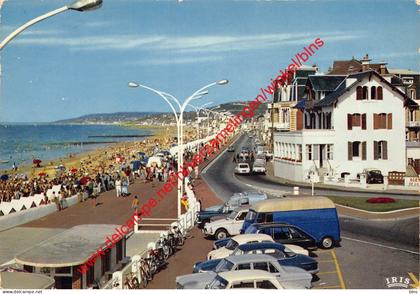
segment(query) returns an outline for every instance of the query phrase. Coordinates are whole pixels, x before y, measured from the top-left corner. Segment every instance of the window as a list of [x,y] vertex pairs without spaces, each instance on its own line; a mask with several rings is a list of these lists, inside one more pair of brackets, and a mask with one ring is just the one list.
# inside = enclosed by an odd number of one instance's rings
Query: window
[[264,281],[257,281],[256,286],[256,288],[265,289],[277,289],[276,286],[273,285],[271,281],[266,280]]
[[254,263],[253,266],[254,270],[258,270],[269,271],[268,268],[268,266],[266,262],[256,262],[258,263]]
[[377,100],[383,100],[383,89],[380,85],[378,88],[377,86]]
[[368,98],[368,88],[369,87],[365,86],[363,88],[363,95],[362,99],[365,100],[369,99]]
[[362,129],[366,129],[366,114],[363,114],[355,113],[353,114],[347,114],[347,124],[348,130],[352,130],[353,127],[362,127]]
[[363,159],[361,160],[366,160],[366,142],[355,141],[353,142],[348,142],[348,160],[353,160],[354,157],[359,158]]
[[306,152],[307,160],[311,161],[313,157],[312,154],[312,145],[306,145]]
[[381,114],[374,114],[373,117],[373,128],[376,129],[392,129],[392,113],[387,113],[389,114],[383,113],[379,113]]
[[277,268],[271,263],[269,263],[269,272],[272,273],[277,273],[279,272]]
[[302,161],[302,145],[300,144],[296,145],[298,146],[298,156],[297,160],[300,161]]
[[241,264],[237,266],[238,270],[250,270],[251,268],[250,264],[248,263],[246,264]]
[[273,222],[273,214],[271,213],[267,213],[265,216],[265,222],[269,223],[272,222]]
[[356,100],[362,100],[363,98],[363,90],[361,86],[358,86],[356,89]]
[[371,100],[376,100],[376,95],[377,91],[375,86],[372,86],[371,89]]
[[278,228],[273,228],[273,235],[272,235],[274,240],[286,240],[290,239],[289,232],[287,227],[276,227]]
[[235,219],[238,220],[244,220],[247,213],[248,212],[243,212]]
[[374,155],[374,160],[383,159],[383,160],[387,160],[388,158],[387,141],[374,141],[374,151],[373,149]]
[[292,227],[291,228],[290,226],[289,231],[293,239],[302,239],[303,237],[303,235],[296,229]]
[[356,141],[351,144],[353,144],[352,147],[352,156],[355,157],[359,157],[360,155],[360,143],[362,142]]
[[328,144],[326,145],[327,151],[327,159],[329,160],[333,160],[333,146],[332,144]]
[[252,282],[240,282],[238,283],[234,283],[232,286],[232,288],[254,288],[254,283]]

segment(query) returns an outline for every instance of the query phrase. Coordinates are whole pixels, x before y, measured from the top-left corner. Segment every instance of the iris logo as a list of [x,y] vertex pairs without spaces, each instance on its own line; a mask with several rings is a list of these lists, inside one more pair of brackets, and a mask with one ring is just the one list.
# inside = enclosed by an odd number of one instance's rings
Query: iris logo
[[386,278],[385,279],[386,284],[387,288],[391,288],[408,289],[418,289],[419,287],[419,281],[416,276],[412,273],[408,273],[409,277],[399,276],[394,276]]

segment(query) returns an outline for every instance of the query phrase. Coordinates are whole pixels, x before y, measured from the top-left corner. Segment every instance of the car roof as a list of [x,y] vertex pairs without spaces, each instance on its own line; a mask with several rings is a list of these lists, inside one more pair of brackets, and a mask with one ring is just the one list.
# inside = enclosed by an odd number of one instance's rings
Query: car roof
[[232,255],[225,258],[227,260],[235,264],[237,263],[250,262],[267,262],[269,261],[274,262],[278,260],[272,256],[265,254],[246,254],[244,255]]
[[240,244],[246,243],[252,241],[273,241],[272,237],[268,235],[264,234],[242,234],[232,237],[232,239]]
[[242,270],[238,271],[232,271],[222,272],[218,274],[220,277],[228,281],[229,282],[236,282],[244,280],[257,279],[265,279],[270,280],[277,279],[272,274],[266,271],[260,270]]
[[259,243],[251,243],[239,245],[238,248],[243,251],[247,252],[247,251],[263,249],[271,249],[269,248],[281,250],[283,251],[285,248],[286,247],[282,244],[273,242],[261,242]]
[[316,209],[335,208],[335,204],[331,200],[326,197],[316,196],[294,196],[294,197],[278,199],[271,199],[260,201],[256,203],[252,206],[252,209],[257,212],[265,212],[286,211],[303,210]]

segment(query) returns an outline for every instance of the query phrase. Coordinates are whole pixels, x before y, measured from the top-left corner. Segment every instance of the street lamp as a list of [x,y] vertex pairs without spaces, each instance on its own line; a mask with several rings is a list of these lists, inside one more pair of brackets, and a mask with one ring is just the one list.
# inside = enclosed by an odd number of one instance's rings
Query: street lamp
[[69,10],[82,11],[80,12],[86,11],[93,10],[101,7],[103,0],[79,0],[70,4],[54,10],[33,19],[24,24],[18,28],[6,37],[0,44],[0,51],[13,39],[23,31],[29,27],[43,20],[56,15],[65,11]]
[[191,104],[187,105],[193,108],[196,112],[197,126],[197,139],[200,139],[200,137],[199,114],[201,110],[205,110],[205,107],[211,105],[212,103],[213,102],[208,102],[198,107]]
[[[178,154],[178,173],[183,167],[183,116],[186,106],[192,101],[200,98],[208,93],[207,89],[213,86],[218,85],[224,85],[228,84],[228,80],[222,80],[215,82],[211,83],[199,89],[192,94],[181,103],[176,97],[168,93],[154,89],[150,87],[132,81],[127,84],[131,88],[135,88],[140,87],[148,90],[158,95],[162,98],[168,103],[174,114],[177,125],[177,131],[178,135],[177,138],[178,144],[177,148]],[[181,199],[183,192],[183,181],[178,176],[178,186],[177,209],[177,216],[179,220],[181,213]],[[176,105],[179,111],[177,111],[175,107]]]

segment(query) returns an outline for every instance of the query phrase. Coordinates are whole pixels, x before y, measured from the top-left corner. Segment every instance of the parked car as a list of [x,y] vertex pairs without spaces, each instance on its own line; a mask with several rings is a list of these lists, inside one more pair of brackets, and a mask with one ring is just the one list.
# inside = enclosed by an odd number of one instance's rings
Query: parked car
[[[368,184],[383,184],[384,182],[384,178],[380,170],[376,169],[370,169],[368,168],[363,170],[363,174],[365,175],[367,185]],[[360,178],[360,176],[358,173],[358,178]]]
[[228,152],[234,152],[235,150],[234,146],[232,145],[230,145],[227,149]]
[[254,270],[262,270],[273,274],[284,287],[286,289],[307,289],[311,288],[312,275],[303,269],[296,267],[280,265],[277,259],[269,255],[263,254],[252,254],[248,255],[243,255],[229,256],[221,260],[216,267],[215,271],[211,271],[180,276],[176,277],[177,289],[202,289],[216,277],[218,273],[231,271]]
[[243,271],[236,271],[222,272],[218,274],[210,284],[205,287],[207,289],[220,289],[243,288],[248,288],[271,289],[285,289],[278,281],[276,277],[264,271],[256,270],[245,270]]
[[199,224],[199,228],[203,230],[205,223],[209,222],[213,219],[219,218],[217,219],[225,218],[236,208],[251,205],[259,201],[265,200],[269,197],[264,193],[256,191],[248,191],[241,193],[234,193],[227,202],[221,205],[217,205],[201,211],[197,213],[197,223]]
[[249,174],[250,172],[250,167],[248,163],[241,162],[243,163],[238,163],[236,167],[235,168],[235,173],[238,174]]
[[253,224],[246,229],[245,234],[266,234],[272,237],[275,242],[285,244],[293,244],[311,250],[317,249],[317,247],[315,239],[303,230],[296,226],[283,223],[265,223],[261,224]]
[[[275,242],[271,236],[263,234],[247,234],[243,235],[238,235],[231,238],[226,244],[226,246],[220,247],[208,253],[208,259],[221,258],[228,256],[236,247],[242,244],[250,243],[269,242]],[[286,247],[291,251],[301,254],[305,255],[309,255],[308,251],[297,245],[287,244]]]
[[245,232],[248,227],[254,223],[263,223],[282,222],[297,226],[314,238],[318,246],[325,248],[330,248],[341,241],[340,232],[340,226],[335,205],[330,199],[323,197],[306,196],[304,197],[286,198],[265,200],[254,204],[250,209],[245,219],[241,232]]
[[249,209],[249,205],[248,207],[239,207],[235,209],[225,218],[220,219],[206,223],[204,226],[203,233],[207,236],[214,236],[217,240],[225,238],[229,236],[234,236],[239,234],[243,224],[246,215]]
[[[260,224],[253,224],[247,228],[244,234],[266,234],[272,237],[275,242],[283,244],[287,246],[294,245],[307,249],[311,250],[315,250],[317,247],[315,239],[301,229],[295,226],[284,223],[264,223]],[[213,247],[215,249],[225,246],[230,239],[231,238],[226,238],[219,240],[215,241]],[[308,253],[302,252],[298,252],[302,254],[308,255]],[[291,247],[292,251],[294,249]]]
[[[258,243],[250,243],[244,244],[237,246],[235,250],[229,255],[234,256],[239,255],[262,254],[266,254],[272,256],[277,259],[280,265],[287,266],[293,266],[301,268],[307,271],[312,274],[315,274],[319,272],[318,263],[314,258],[305,255],[296,253],[289,249],[284,245],[278,243],[272,242],[260,242]],[[213,259],[209,260],[195,263],[193,267],[193,273],[210,271],[214,271],[221,259]]]

